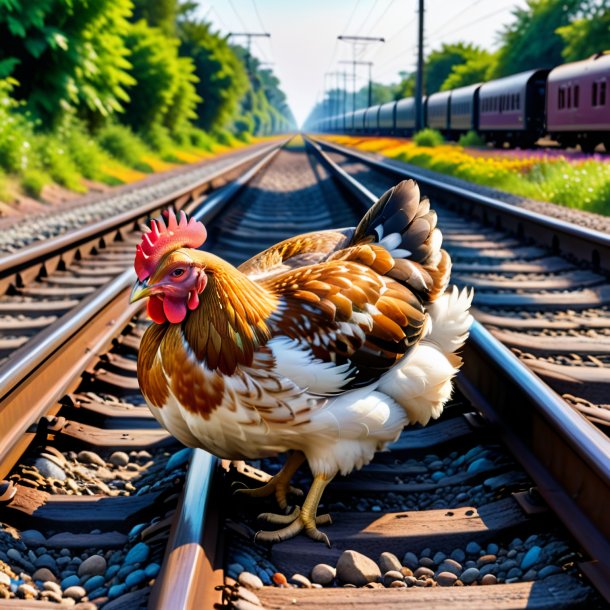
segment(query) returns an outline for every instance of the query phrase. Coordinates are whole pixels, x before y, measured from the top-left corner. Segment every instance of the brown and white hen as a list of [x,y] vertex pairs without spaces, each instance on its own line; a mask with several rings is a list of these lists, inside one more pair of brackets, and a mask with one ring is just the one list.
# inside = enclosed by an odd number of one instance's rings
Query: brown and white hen
[[462,362],[456,351],[464,344],[472,318],[468,313],[473,293],[447,289],[451,264],[449,256],[442,248],[436,215],[413,181],[404,181],[384,194],[355,228],[304,234],[279,243],[236,268],[212,254],[198,249],[207,236],[202,224],[171,213],[163,220],[152,221],[152,230],[144,234],[134,262],[139,281],[134,287],[132,301],[149,296],[148,313],[154,322],[144,334],[138,358],[138,376],[142,392],[155,417],[185,445],[202,448],[222,458],[234,460],[255,459],[291,451],[283,470],[252,496],[275,494],[282,509],[287,507],[286,495],[291,476],[306,459],[315,479],[301,509],[275,519],[286,526],[276,531],[258,533],[258,539],[279,542],[303,530],[314,539],[329,541],[315,524],[329,521],[315,516],[323,490],[337,473],[346,474],[370,462],[375,453],[397,438],[404,425],[438,417],[452,390],[452,380]]

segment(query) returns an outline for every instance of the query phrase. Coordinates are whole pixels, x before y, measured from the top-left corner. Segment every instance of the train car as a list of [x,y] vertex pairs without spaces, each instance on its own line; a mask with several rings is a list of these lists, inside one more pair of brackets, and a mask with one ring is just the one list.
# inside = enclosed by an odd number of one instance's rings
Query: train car
[[545,132],[545,102],[546,80],[549,70],[543,69],[528,71],[487,82],[479,88],[479,131],[486,140],[494,142],[496,146],[502,146],[505,142],[512,146],[531,147]]
[[364,127],[367,134],[375,134],[379,132],[378,118],[381,105],[376,105],[365,109]]
[[395,114],[395,132],[399,133],[402,135],[411,135],[415,128],[415,99],[412,97],[400,99],[397,103],[396,101]]
[[450,135],[450,107],[451,91],[441,91],[428,96],[427,103],[427,115],[426,126],[437,130],[446,135]]
[[395,119],[397,102],[393,101],[381,105],[379,110],[378,123],[379,132],[386,134],[393,134],[395,129]]
[[365,129],[365,124],[364,122],[366,113],[366,109],[360,109],[353,112],[353,133],[363,133]]
[[347,133],[351,133],[353,131],[354,127],[353,117],[354,113],[352,112],[347,112],[344,116],[344,128]]
[[583,151],[592,152],[598,144],[603,143],[607,153],[610,152],[610,52],[597,54],[585,60],[566,64],[554,68],[548,75],[546,112],[547,116],[547,130],[550,136],[564,146],[580,145]]
[[460,135],[472,130],[477,132],[479,125],[479,90],[482,83],[481,83],[458,88],[451,91],[449,124],[451,137],[457,139]]

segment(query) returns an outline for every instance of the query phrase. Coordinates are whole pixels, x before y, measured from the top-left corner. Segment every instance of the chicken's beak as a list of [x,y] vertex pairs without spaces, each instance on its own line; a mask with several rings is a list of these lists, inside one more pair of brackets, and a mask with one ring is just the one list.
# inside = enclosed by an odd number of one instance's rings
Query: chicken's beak
[[134,285],[130,297],[130,303],[133,303],[143,298],[150,296],[150,292],[151,290],[146,281],[138,281]]

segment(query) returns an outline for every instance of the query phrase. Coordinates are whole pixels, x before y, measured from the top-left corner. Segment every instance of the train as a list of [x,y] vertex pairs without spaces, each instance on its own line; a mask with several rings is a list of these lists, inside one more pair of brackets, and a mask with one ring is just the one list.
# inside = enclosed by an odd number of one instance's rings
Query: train
[[[431,94],[423,98],[424,126],[439,130],[447,139],[453,140],[470,131],[478,133],[486,142],[498,147],[512,147],[529,148],[542,137],[548,137],[564,148],[579,145],[584,152],[592,152],[601,143],[610,154],[610,50],[596,54],[585,60],[563,64],[551,69],[536,69],[489,81]],[[313,131],[329,133],[411,136],[415,129],[415,99],[411,97],[320,119],[313,124]]]

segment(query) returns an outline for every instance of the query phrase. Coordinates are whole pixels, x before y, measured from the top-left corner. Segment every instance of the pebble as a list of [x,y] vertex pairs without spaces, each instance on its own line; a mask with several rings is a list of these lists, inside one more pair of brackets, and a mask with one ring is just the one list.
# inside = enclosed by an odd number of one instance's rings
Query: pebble
[[472,583],[476,581],[479,577],[479,571],[477,567],[472,567],[467,569],[461,574],[460,579],[463,583],[467,585]]
[[419,565],[419,560],[416,554],[412,552],[407,552],[403,557],[402,564],[408,567],[414,571]]
[[85,581],[82,586],[88,592],[92,592],[96,589],[104,585],[105,580],[102,575],[96,575],[92,576]]
[[393,554],[389,552],[385,552],[380,555],[379,560],[379,565],[381,572],[385,574],[387,572],[392,570],[396,571],[400,571],[402,565],[399,559]]
[[427,568],[431,568],[434,567],[435,563],[433,559],[429,557],[422,557],[419,562],[419,565]]
[[456,582],[458,578],[456,574],[447,571],[443,571],[438,574],[436,578],[436,582],[441,586],[452,586]]
[[137,568],[134,564],[130,563],[122,566],[118,572],[116,576],[119,581],[124,581],[125,578]]
[[500,550],[499,546],[498,545],[494,543],[490,543],[487,547],[487,552],[488,554],[497,555]]
[[79,586],[71,586],[65,589],[63,593],[64,597],[72,598],[76,601],[78,601],[85,596],[87,592],[83,587]]
[[157,563],[150,563],[150,564],[146,566],[145,570],[144,570],[147,577],[149,578],[153,578],[157,576],[160,570],[160,565]]
[[127,453],[120,451],[116,451],[109,456],[108,462],[118,467],[122,467],[126,466],[129,462],[129,457]]
[[404,580],[405,584],[410,587],[415,585],[417,581],[417,579],[413,576],[406,576]]
[[422,567],[417,568],[414,573],[414,576],[418,579],[422,577],[433,577],[434,575],[434,571],[429,568],[424,566],[420,566]]
[[467,544],[466,548],[466,552],[470,554],[478,554],[481,549],[480,545],[473,541]]
[[406,588],[407,586],[404,581],[400,580],[396,580],[392,582],[391,582],[389,586],[391,588]]
[[261,579],[257,576],[249,572],[243,572],[239,574],[238,581],[241,585],[250,589],[258,590],[263,588],[263,583]]
[[127,590],[127,586],[123,583],[119,583],[110,587],[108,591],[108,595],[109,599],[113,599],[118,597],[124,594]]
[[83,561],[78,568],[78,575],[82,577],[86,575],[90,576],[95,575],[101,575],[105,573],[107,568],[107,563],[105,558],[100,555],[92,555]]
[[6,574],[4,572],[0,571],[0,585],[6,585],[7,587],[11,585],[11,581],[10,577]]
[[146,580],[146,574],[144,570],[140,569],[129,574],[125,579],[125,585],[129,588],[140,584]]
[[92,451],[85,450],[80,452],[79,452],[77,456],[77,460],[82,463],[93,464],[100,466],[106,466],[106,462],[96,453]]
[[443,553],[439,551],[433,557],[433,562],[438,565],[439,564],[446,558],[446,555]]
[[285,586],[289,583],[288,582],[286,578],[282,573],[278,572],[275,572],[272,577],[272,581],[278,586]]
[[49,581],[45,581],[43,585],[44,590],[51,591],[58,593],[61,593],[61,587],[57,582]]
[[124,564],[142,563],[146,561],[150,553],[150,550],[147,544],[143,542],[139,542],[133,546],[127,554],[124,560]]
[[481,582],[482,585],[493,585],[497,583],[497,577],[493,574],[487,574],[482,577]]
[[383,584],[388,588],[393,582],[398,581],[404,581],[404,576],[399,571],[395,570],[390,570],[385,572],[383,576]]
[[48,601],[51,601],[57,603],[61,603],[63,599],[61,593],[55,592],[56,591],[44,590],[40,595],[41,599]]
[[352,550],[346,550],[341,555],[337,563],[337,576],[341,582],[358,586],[363,586],[370,582],[377,582],[381,577],[381,572],[378,565],[371,559],[362,554]]
[[37,568],[47,568],[54,572],[58,571],[57,570],[57,564],[55,558],[48,553],[44,553],[44,554],[37,558],[34,563]]
[[56,583],[57,579],[55,575],[52,571],[45,567],[37,569],[33,574],[31,578],[35,581],[49,582]]
[[489,459],[485,458],[480,458],[475,460],[469,465],[467,469],[467,473],[473,474],[487,470],[493,468],[494,464]]
[[23,559],[21,554],[18,550],[14,548],[10,548],[7,552],[7,554],[8,558],[14,561],[21,562]]
[[562,572],[561,568],[555,565],[547,565],[538,572],[538,578],[542,579],[547,577],[548,576],[553,574],[557,574]]
[[64,578],[61,582],[61,588],[65,590],[71,588],[71,587],[79,584],[80,582],[80,578],[75,574],[74,574]]
[[526,570],[536,564],[540,558],[542,550],[540,546],[533,546],[527,551],[522,560],[520,566],[522,570]]
[[44,535],[40,531],[36,530],[26,530],[21,533],[21,539],[27,546],[34,547],[43,545],[46,543],[46,539]]
[[18,589],[18,593],[25,597],[25,596],[36,598],[38,593],[36,589],[31,585],[25,583],[19,585]]
[[453,573],[459,576],[463,569],[462,565],[458,562],[450,558],[446,558],[439,566],[438,570],[439,572],[446,571]]
[[308,578],[302,575],[297,573],[292,576],[289,580],[290,583],[296,585],[301,588],[311,588],[312,584]]
[[484,555],[478,558],[477,563],[478,566],[480,567],[487,564],[494,563],[498,560],[497,559],[496,555],[491,555],[487,554],[489,555]]
[[170,472],[175,469],[179,468],[184,465],[188,462],[191,456],[193,450],[190,448],[184,448],[175,453],[170,457],[165,466],[165,471]]
[[336,569],[330,565],[321,563],[322,564],[318,564],[312,568],[310,576],[312,582],[324,586],[330,585],[334,580],[336,576]]
[[56,479],[61,481],[65,480],[67,476],[65,471],[55,463],[48,459],[43,457],[40,457],[35,460],[34,465],[41,475],[49,479]]
[[522,580],[527,581],[531,581],[535,580],[537,575],[537,571],[534,569],[530,569],[523,575]]

